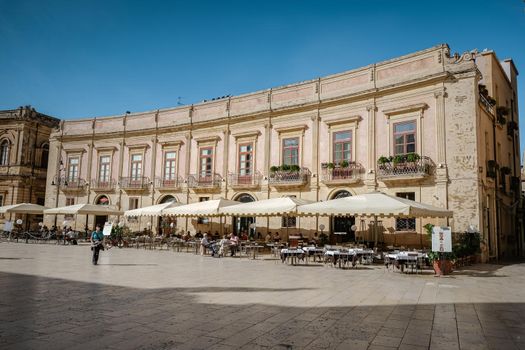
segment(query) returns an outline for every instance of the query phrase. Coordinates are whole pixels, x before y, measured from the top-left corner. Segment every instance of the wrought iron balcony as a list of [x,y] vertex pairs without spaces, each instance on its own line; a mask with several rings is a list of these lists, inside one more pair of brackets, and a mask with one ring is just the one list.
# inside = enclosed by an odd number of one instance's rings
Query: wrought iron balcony
[[60,187],[61,190],[65,192],[78,192],[84,190],[85,187],[87,183],[84,179],[80,178],[57,177],[56,176],[52,183],[52,185],[56,185],[56,186]]
[[162,177],[157,177],[155,183],[155,187],[160,190],[177,190],[181,188],[184,181],[182,177],[178,176],[176,178],[172,179],[166,179]]
[[261,185],[262,175],[260,172],[256,172],[253,174],[247,174],[231,173],[228,175],[228,179],[229,185],[233,188],[241,189],[244,188],[256,188]]
[[113,179],[109,179],[105,180],[92,180],[91,183],[91,189],[95,191],[111,191],[115,190],[116,186],[116,181]]
[[494,106],[484,95],[480,93],[479,96],[479,101],[481,104],[489,113],[494,115]]
[[405,161],[396,163],[392,161],[378,165],[377,174],[377,178],[383,181],[412,180],[425,178],[431,175],[434,168],[434,164],[430,158],[425,156],[423,156],[414,161]]
[[364,169],[361,164],[353,162],[346,167],[337,166],[333,168],[329,168],[327,167],[323,168],[322,177],[322,182],[328,185],[347,184],[356,183],[361,181],[362,175],[364,173]]
[[148,177],[121,177],[119,183],[120,187],[125,190],[127,191],[131,191],[135,190],[138,191],[145,190],[149,187],[151,183]]
[[205,174],[192,174],[188,175],[188,188],[191,188],[195,190],[213,189],[217,189],[221,187],[222,178],[219,174],[213,173],[209,173]]
[[293,187],[302,186],[308,183],[308,180],[311,173],[308,168],[302,168],[299,170],[279,170],[271,172],[268,179],[269,180],[269,184],[275,187]]

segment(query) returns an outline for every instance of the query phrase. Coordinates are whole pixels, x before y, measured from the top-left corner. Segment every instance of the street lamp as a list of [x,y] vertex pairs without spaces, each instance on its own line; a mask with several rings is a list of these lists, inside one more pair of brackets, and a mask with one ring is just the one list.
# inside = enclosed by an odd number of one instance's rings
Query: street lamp
[[[54,178],[52,181],[51,185],[57,187],[55,203],[55,208],[57,208],[58,207],[60,191],[60,187],[62,183],[66,186],[68,185],[67,180],[66,178],[61,175],[65,171],[65,167],[62,160],[60,160],[59,163],[58,173]],[[54,224],[56,231],[58,231],[57,222],[57,214],[55,214]],[[65,233],[64,235],[64,246],[65,244]],[[58,240],[57,238],[57,242],[58,244]]]

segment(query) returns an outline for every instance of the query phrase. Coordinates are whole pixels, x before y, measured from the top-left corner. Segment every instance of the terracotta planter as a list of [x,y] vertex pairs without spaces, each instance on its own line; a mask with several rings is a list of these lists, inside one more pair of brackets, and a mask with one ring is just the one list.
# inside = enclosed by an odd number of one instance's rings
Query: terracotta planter
[[436,275],[440,276],[443,275],[447,275],[451,273],[452,269],[452,262],[449,260],[442,260],[444,261],[438,260],[434,260],[433,263],[433,267]]

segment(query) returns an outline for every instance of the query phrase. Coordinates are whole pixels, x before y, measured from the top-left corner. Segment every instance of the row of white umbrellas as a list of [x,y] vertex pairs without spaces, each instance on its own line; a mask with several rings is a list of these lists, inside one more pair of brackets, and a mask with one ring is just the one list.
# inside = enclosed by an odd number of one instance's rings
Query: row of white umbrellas
[[80,215],[123,215],[128,217],[143,216],[232,216],[243,216],[247,217],[260,216],[280,216],[284,215],[295,216],[319,216],[342,215],[390,217],[452,217],[452,211],[402,198],[392,196],[379,192],[365,194],[330,200],[322,202],[317,202],[291,197],[274,198],[245,203],[223,199],[219,199],[182,205],[176,202],[165,203],[123,212],[104,205],[80,204],[50,209],[35,204],[25,203],[0,207],[0,213],[44,214],[57,215],[65,214]]

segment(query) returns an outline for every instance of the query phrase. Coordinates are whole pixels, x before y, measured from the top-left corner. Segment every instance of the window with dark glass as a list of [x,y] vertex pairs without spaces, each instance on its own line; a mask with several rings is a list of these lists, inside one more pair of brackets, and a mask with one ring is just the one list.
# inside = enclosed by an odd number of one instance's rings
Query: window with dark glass
[[393,135],[394,137],[394,155],[399,155],[416,152],[416,121],[410,121],[408,122],[394,123]]
[[282,159],[283,159],[282,163],[286,165],[299,165],[299,138],[287,138],[282,140]]
[[338,164],[344,161],[350,162],[351,160],[352,131],[341,131],[333,133],[333,162]]
[[79,174],[79,158],[75,157],[76,158],[69,158],[68,165],[68,173],[67,178],[69,182],[73,182],[78,180]]
[[253,148],[252,144],[243,144],[239,145],[239,175],[243,176],[250,175],[252,174],[252,170],[253,162],[252,164],[253,154]]
[[213,148],[211,147],[207,147],[205,148],[201,148],[200,151],[200,155],[199,176],[202,178],[211,177],[213,170]]
[[0,145],[0,165],[8,165],[9,161],[9,142],[8,140],[4,140]]
[[133,154],[131,157],[131,180],[134,181],[138,181],[141,179],[142,175],[142,154]]
[[48,166],[49,152],[49,146],[48,144],[44,144],[42,147],[41,166],[41,168],[46,168],[46,170]]
[[108,155],[104,155],[99,158],[99,182],[109,182],[110,172],[110,156]]
[[129,197],[129,210],[137,209],[139,206],[139,198],[135,197],[131,197],[130,199]]
[[[415,231],[416,229],[416,219],[414,218],[397,218],[396,221],[396,231]],[[413,192],[402,192],[400,193],[396,193],[396,196],[402,198],[408,199],[414,201],[415,201],[415,193]]]
[[169,182],[170,181],[174,181],[176,178],[176,152],[174,151],[170,151],[165,153],[164,168],[164,180]]

